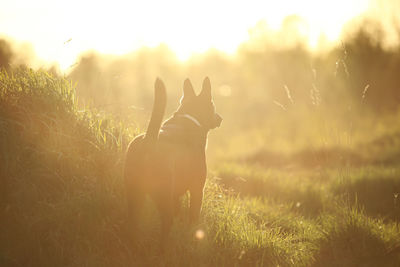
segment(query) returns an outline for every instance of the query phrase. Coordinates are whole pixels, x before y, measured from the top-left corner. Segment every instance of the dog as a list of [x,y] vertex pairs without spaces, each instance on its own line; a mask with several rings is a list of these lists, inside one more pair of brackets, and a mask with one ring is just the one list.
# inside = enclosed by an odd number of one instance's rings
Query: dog
[[183,95],[176,113],[162,124],[166,103],[166,90],[163,82],[158,77],[155,82],[155,95],[152,113],[146,133],[138,136],[129,144],[126,155],[124,175],[127,194],[128,210],[128,216],[130,224],[134,229],[137,225],[138,219],[145,200],[145,196],[149,195],[154,201],[159,211],[161,220],[161,231],[163,243],[170,230],[174,217],[180,209],[180,197],[188,191],[190,192],[189,220],[192,224],[197,221],[200,214],[207,171],[205,149],[206,151],[207,136],[209,131],[220,126],[222,121],[221,115],[217,114],[212,100],[210,79],[206,77],[203,82],[200,94],[196,95],[190,80],[186,79],[183,86]]

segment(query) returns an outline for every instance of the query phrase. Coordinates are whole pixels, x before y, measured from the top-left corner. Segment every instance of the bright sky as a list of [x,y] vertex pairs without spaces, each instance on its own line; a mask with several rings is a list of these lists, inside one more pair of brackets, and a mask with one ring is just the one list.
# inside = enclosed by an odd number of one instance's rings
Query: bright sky
[[254,27],[258,21],[263,20],[273,29],[278,29],[283,18],[292,14],[297,14],[305,18],[309,25],[309,33],[311,42],[315,41],[322,32],[332,41],[337,38],[344,23],[367,9],[369,0],[271,0],[222,1],[212,0],[195,1],[191,0],[171,0],[167,1],[145,0],[138,1],[134,0],[93,1],[75,0],[64,1],[56,0],[2,0],[0,12],[0,36],[7,36],[19,41],[26,41],[32,43],[35,51],[39,58],[49,62],[57,61],[64,70],[76,61],[76,57],[83,51],[93,49],[103,53],[123,54],[143,46],[154,46],[164,42],[182,59],[186,59],[193,53],[203,52],[210,48],[216,48],[229,53],[234,52],[239,44],[247,39],[249,28]]

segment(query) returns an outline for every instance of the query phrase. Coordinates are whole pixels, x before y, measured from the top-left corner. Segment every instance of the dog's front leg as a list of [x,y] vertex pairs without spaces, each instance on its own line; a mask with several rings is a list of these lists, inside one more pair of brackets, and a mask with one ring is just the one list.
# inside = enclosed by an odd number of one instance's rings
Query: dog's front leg
[[193,223],[197,222],[199,218],[201,210],[203,198],[203,185],[200,186],[190,191],[190,222]]

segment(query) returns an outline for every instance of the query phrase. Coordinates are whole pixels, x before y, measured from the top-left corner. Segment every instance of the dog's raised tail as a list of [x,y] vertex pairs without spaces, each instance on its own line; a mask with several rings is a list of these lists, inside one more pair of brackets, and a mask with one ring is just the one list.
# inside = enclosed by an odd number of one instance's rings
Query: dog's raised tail
[[150,140],[154,140],[158,139],[158,136],[165,110],[166,104],[166,90],[164,84],[161,79],[157,78],[155,82],[155,92],[152,113],[148,126],[145,136],[146,139]]

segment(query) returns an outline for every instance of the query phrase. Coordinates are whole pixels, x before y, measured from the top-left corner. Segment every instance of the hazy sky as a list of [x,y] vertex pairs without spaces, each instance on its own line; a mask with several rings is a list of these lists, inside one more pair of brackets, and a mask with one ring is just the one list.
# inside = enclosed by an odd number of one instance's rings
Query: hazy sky
[[161,43],[167,44],[180,58],[184,59],[194,52],[202,52],[212,47],[233,53],[239,44],[248,38],[248,30],[261,20],[265,20],[270,27],[275,29],[279,28],[282,19],[288,15],[297,14],[305,18],[309,25],[310,41],[315,41],[320,33],[324,33],[331,40],[337,38],[344,23],[351,18],[365,11],[368,6],[368,0],[337,0],[333,1],[311,0],[290,0],[258,1],[254,0],[238,1],[233,0],[227,1],[206,0],[198,1],[184,0],[157,1],[153,0],[131,1],[115,0],[111,1],[43,0],[36,1],[24,0],[2,0],[0,11],[0,37],[8,36],[18,41],[27,41],[32,43],[35,51],[40,58],[47,61],[58,61],[63,69],[74,63],[78,54],[85,50],[94,49],[100,52],[122,54],[133,50],[141,46],[155,46]]

